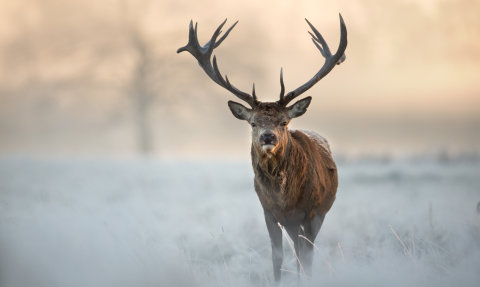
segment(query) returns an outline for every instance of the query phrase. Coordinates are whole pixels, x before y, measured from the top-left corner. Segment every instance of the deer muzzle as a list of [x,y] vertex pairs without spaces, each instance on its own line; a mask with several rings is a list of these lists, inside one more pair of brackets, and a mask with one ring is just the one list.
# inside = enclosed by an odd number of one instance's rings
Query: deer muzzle
[[273,131],[269,130],[267,130],[262,133],[260,137],[260,144],[262,145],[262,149],[267,152],[272,152],[275,147],[278,143],[278,139],[276,135]]

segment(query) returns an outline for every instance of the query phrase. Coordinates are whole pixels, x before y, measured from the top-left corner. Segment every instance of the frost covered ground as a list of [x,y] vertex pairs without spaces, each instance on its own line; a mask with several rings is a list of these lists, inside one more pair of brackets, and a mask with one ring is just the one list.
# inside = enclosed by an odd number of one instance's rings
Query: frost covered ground
[[[50,160],[10,158],[0,158],[0,287],[27,286],[273,286],[270,256],[270,244],[260,204],[253,189],[253,176],[249,162],[164,162],[149,160]],[[476,210],[480,197],[480,163],[441,163],[429,161],[387,163],[369,162],[339,165],[340,184],[336,201],[325,222],[315,243],[319,250],[315,254],[313,286],[480,286],[480,217]],[[284,240],[285,257],[283,269],[296,270],[295,261],[288,243]],[[285,270],[283,286],[295,286],[296,275]]]

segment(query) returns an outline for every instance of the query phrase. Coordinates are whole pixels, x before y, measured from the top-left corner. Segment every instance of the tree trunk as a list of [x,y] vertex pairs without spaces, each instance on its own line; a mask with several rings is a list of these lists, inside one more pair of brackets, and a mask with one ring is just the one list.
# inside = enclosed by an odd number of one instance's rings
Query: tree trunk
[[136,31],[132,33],[132,38],[133,46],[137,54],[138,59],[136,68],[132,77],[131,91],[133,99],[135,118],[135,124],[137,140],[138,150],[142,155],[147,155],[153,152],[152,135],[150,127],[150,121],[149,114],[150,106],[152,103],[152,97],[148,80],[148,76],[152,59],[148,50],[147,44],[143,40],[139,34]]

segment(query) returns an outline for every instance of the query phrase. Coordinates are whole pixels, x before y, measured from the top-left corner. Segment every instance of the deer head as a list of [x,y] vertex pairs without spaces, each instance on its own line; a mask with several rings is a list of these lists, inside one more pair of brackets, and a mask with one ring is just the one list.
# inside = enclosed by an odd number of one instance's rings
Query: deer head
[[210,41],[206,43],[203,47],[199,44],[197,36],[197,23],[193,29],[193,21],[190,22],[189,33],[189,41],[186,46],[178,49],[177,53],[188,51],[196,58],[200,66],[212,80],[238,97],[249,104],[250,108],[233,101],[228,101],[228,106],[236,118],[247,121],[252,127],[252,144],[256,151],[264,156],[270,157],[275,156],[281,156],[287,146],[289,135],[287,127],[291,120],[304,114],[311,102],[310,96],[298,101],[291,106],[287,106],[291,101],[309,89],[324,77],[337,65],[341,64],[346,58],[344,53],[347,45],[347,31],[342,17],[340,14],[341,38],[339,47],[336,53],[332,55],[328,46],[322,36],[308,20],[306,21],[315,34],[310,33],[313,42],[320,51],[325,60],[324,64],[317,74],[305,84],[285,95],[285,89],[283,79],[283,71],[280,72],[281,91],[279,100],[275,102],[260,102],[257,98],[254,84],[251,95],[241,91],[231,84],[227,76],[223,78],[219,70],[215,55],[213,59],[213,67],[210,60],[213,50],[219,46],[238,22],[231,26],[223,36],[217,41],[226,20],[217,28]]

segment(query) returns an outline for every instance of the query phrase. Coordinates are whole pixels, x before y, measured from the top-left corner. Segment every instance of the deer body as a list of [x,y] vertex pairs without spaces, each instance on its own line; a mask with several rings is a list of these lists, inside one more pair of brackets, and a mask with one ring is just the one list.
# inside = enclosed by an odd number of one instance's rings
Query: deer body
[[[281,277],[280,269],[283,261],[282,233],[280,228],[284,226],[294,243],[295,251],[301,262],[297,262],[297,273],[312,276],[313,246],[298,235],[302,235],[313,243],[320,229],[326,214],[333,204],[338,186],[337,170],[328,145],[325,139],[316,133],[302,130],[290,131],[286,126],[262,125],[262,119],[268,118],[270,122],[281,122],[284,118],[275,103],[262,103],[255,113],[252,113],[250,120],[258,123],[252,134],[252,145],[251,152],[252,164],[255,175],[254,186],[264,211],[266,223],[271,239],[275,281],[279,282]],[[273,150],[265,149],[264,141],[258,139],[266,133],[273,133],[278,140]]]
[[301,274],[312,277],[313,243],[329,210],[334,202],[338,184],[337,169],[327,141],[318,134],[303,130],[289,130],[288,125],[291,120],[304,114],[311,102],[312,97],[307,97],[288,107],[289,102],[312,87],[332,70],[336,66],[345,60],[345,51],[347,44],[347,31],[341,15],[341,39],[337,53],[332,55],[327,44],[319,32],[307,21],[315,35],[311,34],[312,40],[325,59],[325,63],[316,75],[304,85],[285,95],[282,70],[280,76],[281,91],[279,102],[261,102],[257,99],[254,85],[251,95],[241,91],[230,83],[227,76],[223,77],[218,68],[215,56],[213,58],[213,66],[210,59],[214,49],[220,45],[237,23],[230,27],[222,37],[217,41],[224,23],[219,26],[209,42],[202,47],[197,40],[197,26],[190,22],[189,41],[186,46],[178,49],[177,53],[187,51],[192,54],[209,77],[215,82],[249,104],[251,109],[232,101],[227,102],[234,117],[248,122],[252,127],[252,141],[251,152],[252,164],[255,175],[254,186],[264,211],[267,228],[271,239],[272,249],[272,259],[275,282],[280,282],[281,276],[280,269],[283,261],[282,228],[284,227],[294,243],[295,253],[297,257],[297,277]]
[[[255,174],[254,182],[256,191],[263,208],[271,212],[279,223],[284,226],[291,225],[299,226],[305,222],[314,218],[317,213],[323,216],[328,212],[334,201],[338,183],[336,165],[327,146],[321,145],[304,131],[289,131],[288,145],[285,152],[280,158],[260,159],[256,151],[252,147],[252,163]],[[272,160],[276,161],[276,167],[273,171],[269,169]],[[310,132],[321,140],[320,136]]]

